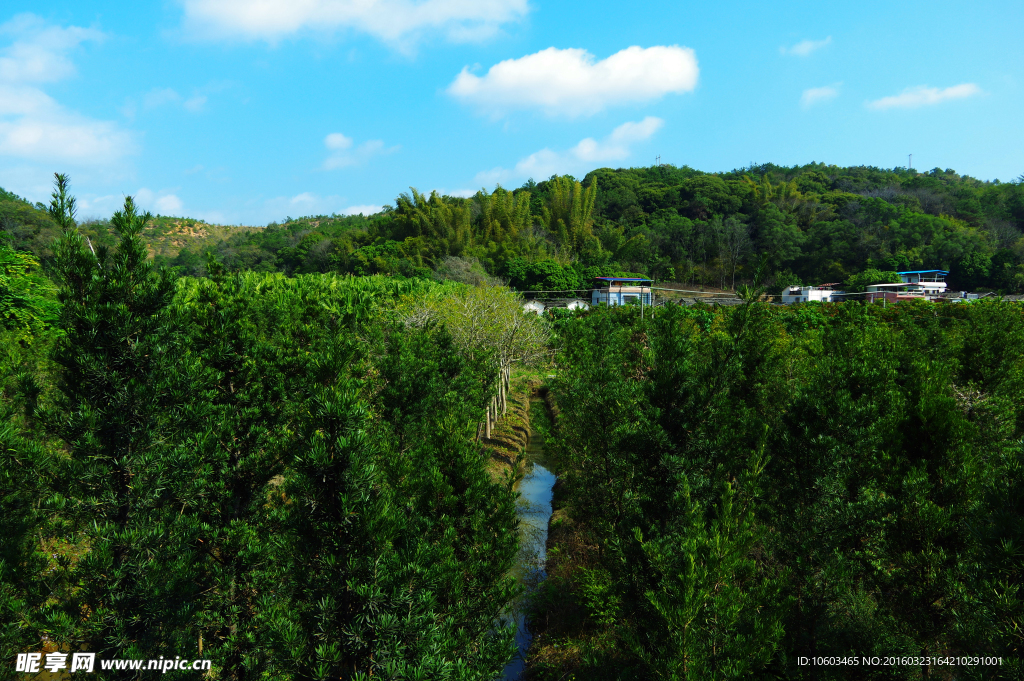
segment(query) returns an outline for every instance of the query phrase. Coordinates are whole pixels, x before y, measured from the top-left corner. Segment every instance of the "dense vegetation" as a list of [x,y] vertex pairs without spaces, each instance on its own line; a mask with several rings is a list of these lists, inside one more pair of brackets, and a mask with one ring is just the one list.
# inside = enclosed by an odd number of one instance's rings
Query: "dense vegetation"
[[[63,175],[47,212],[4,194],[0,272],[0,659],[25,651],[86,649],[106,658],[210,657],[224,679],[494,679],[515,649],[507,612],[518,591],[511,573],[518,549],[514,479],[489,476],[480,444],[505,406],[513,368],[545,363],[554,344],[557,366],[543,366],[555,415],[548,446],[560,482],[549,577],[534,599],[534,678],[1020,678],[1024,670],[1024,311],[1012,302],[768,305],[757,286],[740,287],[744,305],[600,309],[532,316],[496,277],[526,288],[572,289],[596,273],[639,272],[714,286],[749,280],[756,266],[778,282],[820,276],[860,286],[901,266],[944,267],[1010,291],[1021,274],[1021,184],[980,183],[949,174],[812,167],[713,175],[669,167],[594,172],[582,183],[564,177],[465,199],[411,193],[377,216],[307,218],[246,233],[176,256],[177,274],[154,263],[145,232],[161,222],[138,212],[131,198],[110,220],[80,225]],[[996,656],[999,667],[922,665],[810,667],[799,657]]]
[[[768,164],[715,175],[673,166],[592,171],[579,184],[569,177],[556,177],[511,191],[480,192],[470,200],[413,192],[399,196],[394,206],[371,218],[326,216],[269,226],[261,233],[238,234],[212,249],[229,268],[276,270],[288,273],[325,272],[427,274],[452,257],[468,259],[519,288],[554,290],[585,288],[592,276],[632,271],[668,281],[729,288],[751,279],[763,263],[772,273],[775,284],[843,282],[866,270],[941,269],[951,271],[951,287],[969,290],[987,289],[1013,293],[1024,291],[1024,183],[983,182],[938,169],[925,173],[902,169],[844,168],[819,164],[788,168]],[[199,274],[205,262],[200,250],[189,250],[171,262]]]
[[[49,212],[63,233],[52,249],[51,270],[60,289],[36,292],[59,306],[57,316],[32,326],[19,314],[4,318],[0,446],[0,657],[8,661],[24,650],[85,649],[105,658],[210,657],[218,679],[320,679],[325,678],[492,679],[514,652],[513,630],[501,622],[517,588],[510,572],[518,547],[512,478],[497,483],[486,473],[476,427],[508,361],[484,342],[466,348],[452,334],[463,319],[440,326],[428,312],[409,325],[407,311],[436,296],[466,297],[465,286],[418,280],[214,272],[207,279],[176,279],[152,269],[140,234],[147,220],[129,199],[110,221],[120,238],[116,248],[90,248],[74,225],[74,205],[62,177]],[[490,298],[490,308],[514,309],[533,326],[508,292]],[[31,262],[9,276],[32,283]],[[491,328],[486,312],[471,320],[475,328]]]
[[[766,164],[724,173],[705,173],[685,167],[662,166],[589,172],[580,184],[570,177],[555,177],[510,191],[499,188],[467,199],[409,192],[376,216],[320,216],[292,219],[260,229],[222,228],[184,219],[154,218],[143,234],[159,264],[178,266],[183,274],[205,275],[208,252],[231,270],[279,271],[289,274],[326,272],[426,276],[444,267],[476,280],[483,276],[498,277],[521,289],[564,290],[586,288],[592,276],[630,272],[682,283],[729,288],[752,280],[759,269],[768,272],[775,289],[790,283],[850,282],[865,271],[890,272],[904,268],[949,270],[952,289],[1024,293],[1024,182],[985,182],[937,168],[928,172],[814,164],[789,168]],[[0,192],[0,228],[14,236],[14,244],[47,261],[56,226],[44,213],[7,192]],[[107,221],[95,221],[81,228],[96,244],[113,245],[116,235]]]
[[[537,678],[666,678],[1020,678],[1024,661],[1024,400],[1024,312],[1016,303],[994,302],[961,306],[921,302],[884,308],[856,303],[779,308],[756,302],[735,308],[668,306],[642,320],[637,309],[600,309],[561,321],[559,375],[552,388],[559,414],[552,438],[568,528],[556,529],[551,577],[542,586],[534,619],[544,633],[534,666]],[[861,656],[961,656],[1001,656],[1003,666],[942,668],[937,664],[860,667]],[[800,666],[799,656],[856,659],[856,665]]]

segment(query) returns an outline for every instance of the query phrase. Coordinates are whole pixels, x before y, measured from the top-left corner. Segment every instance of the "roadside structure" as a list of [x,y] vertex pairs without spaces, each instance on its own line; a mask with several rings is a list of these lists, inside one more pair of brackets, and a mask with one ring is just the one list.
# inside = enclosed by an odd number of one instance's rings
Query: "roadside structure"
[[619,277],[594,277],[595,287],[592,292],[592,299],[591,304],[595,306],[602,304],[613,306],[634,303],[650,306],[653,302],[652,280],[645,278]]
[[880,283],[867,286],[866,300],[872,301],[885,299],[890,301],[945,298],[947,285],[945,281],[948,271],[940,270],[920,270],[916,271],[907,271],[898,273],[902,281],[898,283]]
[[790,304],[816,301],[821,302],[833,302],[842,300],[843,292],[835,289],[836,283],[828,283],[815,286],[801,286],[797,285],[786,287],[782,292],[782,304]]
[[942,270],[919,270],[917,271],[906,271],[898,273],[905,284],[917,286],[921,289],[926,296],[935,296],[945,294],[947,287],[945,278],[950,272]]

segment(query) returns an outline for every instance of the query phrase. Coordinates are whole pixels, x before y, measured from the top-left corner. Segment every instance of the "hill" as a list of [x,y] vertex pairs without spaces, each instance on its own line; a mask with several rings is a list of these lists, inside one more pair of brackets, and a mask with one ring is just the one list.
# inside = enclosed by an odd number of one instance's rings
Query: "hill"
[[[232,237],[215,245],[213,251],[229,269],[279,270],[289,274],[332,271],[356,274],[441,274],[457,278],[498,276],[523,289],[576,289],[597,272],[632,272],[682,284],[733,288],[763,269],[775,289],[794,283],[845,282],[868,270],[948,269],[952,289],[1024,291],[1024,183],[984,181],[937,168],[924,173],[903,168],[845,167],[816,163],[791,167],[764,164],[717,174],[666,165],[644,168],[593,170],[580,182],[566,176],[528,182],[514,190],[481,191],[469,199],[413,191],[397,196],[394,207],[374,216],[323,220],[307,218]],[[184,253],[169,262],[199,274],[203,262],[196,253]]]
[[[210,225],[198,220],[157,216],[143,233],[151,257],[186,274],[204,274],[208,252],[232,270],[280,271],[289,274],[324,272],[446,277],[466,281],[499,276],[518,288],[556,290],[580,288],[595,274],[630,272],[689,285],[732,289],[763,271],[774,289],[793,283],[848,282],[864,271],[948,269],[951,289],[1024,292],[1024,176],[1013,182],[985,181],[938,168],[925,172],[902,168],[848,167],[813,163],[791,167],[763,164],[716,174],[667,165],[624,169],[598,168],[581,179],[558,175],[511,190],[481,191],[469,198],[422,194],[414,189],[397,197],[394,205],[373,216],[313,215],[257,228]],[[5,192],[0,197],[0,226],[14,236],[15,244],[46,259],[54,228],[41,208]],[[104,221],[82,224],[83,232],[99,244],[113,244],[109,225]]]
[[[143,232],[143,239],[151,258],[175,258],[183,248],[202,249],[205,244],[215,244],[236,235],[260,230],[260,227],[218,225],[195,219],[157,215],[148,222]],[[8,235],[15,250],[30,251],[45,262],[52,256],[51,245],[60,232],[41,203],[34,204],[26,199],[0,188],[0,230]],[[92,220],[79,223],[79,228],[94,246],[114,247],[119,237],[111,227],[109,220]]]

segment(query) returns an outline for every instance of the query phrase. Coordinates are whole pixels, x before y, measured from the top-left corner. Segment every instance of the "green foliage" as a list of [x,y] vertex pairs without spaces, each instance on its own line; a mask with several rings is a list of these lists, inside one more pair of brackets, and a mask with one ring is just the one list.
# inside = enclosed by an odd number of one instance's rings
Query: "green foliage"
[[[0,517],[4,518],[0,526],[0,653],[7,659],[38,642],[38,631],[44,627],[50,593],[41,576],[47,568],[47,556],[38,542],[38,534],[45,526],[45,517],[39,508],[38,500],[46,491],[50,471],[49,460],[40,444],[22,436],[8,420],[12,415],[5,409],[4,420],[0,427]],[[54,573],[51,583],[57,581]]]
[[903,281],[898,272],[892,271],[882,271],[872,268],[851,276],[844,283],[844,290],[851,293],[864,292],[868,285],[876,284],[899,283]]
[[[228,272],[209,258],[210,278],[172,280],[166,271],[154,273],[140,235],[148,221],[129,197],[110,222],[120,236],[115,249],[95,248],[79,234],[66,176],[58,175],[50,214],[63,230],[52,268],[60,283],[60,335],[3,355],[0,508],[4,515],[0,556],[0,646],[7,657],[44,644],[96,652],[102,658],[212,658],[218,679],[418,678],[493,680],[514,652],[514,630],[501,618],[517,594],[511,571],[518,549],[513,480],[491,481],[474,434],[493,380],[493,362],[457,348],[444,326],[407,327],[404,316],[419,298],[464,292],[465,286],[417,279]],[[29,355],[52,343],[51,362],[32,366]]]
[[597,190],[597,181],[593,178],[585,190],[579,181],[574,181],[568,176],[555,176],[549,181],[550,193],[547,206],[541,211],[540,224],[557,238],[557,243],[570,254],[579,254],[592,239],[593,213]]
[[[847,678],[850,669],[800,666],[798,656],[1002,655],[1004,667],[963,670],[963,678],[1017,678],[1021,674],[1024,316],[1016,303],[771,306],[758,301],[766,285],[825,274],[854,288],[893,279],[893,268],[950,266],[957,281],[1012,290],[1021,275],[1018,185],[988,185],[941,170],[926,174],[818,165],[790,169],[766,165],[717,176],[671,167],[597,171],[581,183],[563,177],[464,199],[411,192],[398,208],[371,217],[302,219],[232,238],[206,251],[182,251],[204,277],[172,279],[148,262],[146,232],[172,228],[139,213],[130,197],[104,228],[77,225],[66,176],[58,176],[46,224],[62,231],[49,256],[0,247],[0,301],[6,314],[0,341],[0,653],[7,657],[49,643],[117,657],[209,657],[217,679],[411,678],[494,679],[515,649],[505,618],[517,590],[510,573],[518,550],[514,477],[492,481],[475,440],[484,410],[512,366],[544,358],[556,342],[558,374],[551,383],[557,419],[547,440],[577,560],[539,591],[535,624],[546,622],[546,608],[575,613],[579,631],[563,633],[577,673],[595,678]],[[776,268],[775,281],[743,287],[738,307],[610,308],[525,315],[519,295],[486,279],[500,273],[521,287],[577,288],[596,276],[663,272],[710,284],[749,280],[755,262]],[[861,668],[858,678],[914,678],[942,669]],[[56,302],[38,264],[49,258],[59,291]],[[4,192],[0,201],[39,211]]]
[[512,286],[522,290],[529,290],[559,292],[569,295],[574,291],[581,288],[585,285],[578,272],[555,261],[550,259],[531,261],[521,258],[514,258],[507,263],[504,273]]
[[[449,257],[478,258],[488,275],[511,279],[516,287],[573,288],[589,284],[570,275],[593,267],[635,272],[661,280],[730,288],[752,280],[761,262],[769,264],[768,288],[780,288],[786,281],[839,282],[869,270],[940,269],[950,271],[950,288],[1024,293],[1024,183],[983,182],[939,168],[926,173],[901,168],[843,167],[815,163],[790,167],[765,164],[722,173],[704,173],[687,167],[597,168],[582,180],[560,175],[510,191],[500,187],[466,198],[409,192],[373,216],[308,216],[257,228],[223,228],[182,218],[153,217],[143,235],[160,263],[178,267],[183,275],[205,276],[205,254],[210,251],[230,270],[280,271],[288,274],[325,272],[427,276]],[[29,249],[45,263],[50,258],[49,242],[56,229],[54,221],[26,202],[5,192],[0,195],[0,228],[14,235],[14,248]],[[117,235],[108,223],[99,220],[79,227],[95,246],[113,247]]]
[[49,215],[42,204],[32,204],[27,200],[0,188],[0,234],[8,236],[10,247],[17,251],[31,251],[39,260],[48,261],[52,256],[52,241],[60,234],[60,228]]
[[[1024,318],[1018,305],[993,301],[966,306],[917,303],[881,308],[853,303],[792,309],[768,306],[753,299],[738,308],[665,307],[640,320],[637,309],[598,309],[559,321],[560,373],[553,386],[559,411],[553,445],[577,533],[593,550],[545,591],[546,607],[576,599],[585,606],[587,621],[567,646],[606,641],[594,655],[560,671],[651,678],[848,678],[850,669],[800,666],[798,656],[1001,655],[1010,663],[999,669],[971,670],[964,677],[1016,678],[1020,670],[1020,508]],[[919,668],[860,669],[857,678],[919,678]]]
[[26,342],[55,324],[59,311],[55,298],[56,290],[48,279],[41,273],[39,261],[29,253],[15,251],[0,238],[0,326],[6,330],[17,331],[17,341]]

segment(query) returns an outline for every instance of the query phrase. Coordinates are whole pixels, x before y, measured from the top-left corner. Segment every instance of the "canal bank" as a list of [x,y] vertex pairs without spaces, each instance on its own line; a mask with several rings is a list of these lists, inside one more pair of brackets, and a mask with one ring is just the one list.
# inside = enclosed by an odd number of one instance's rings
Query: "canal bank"
[[522,477],[515,487],[520,495],[517,511],[520,522],[521,548],[515,575],[525,589],[515,609],[517,656],[505,667],[502,678],[506,681],[519,681],[524,678],[527,655],[533,637],[527,613],[530,607],[530,599],[546,575],[548,530],[552,511],[553,490],[556,480],[555,476],[549,468],[545,454],[543,430],[538,423],[546,420],[544,400],[537,395],[537,386],[531,386],[527,412],[529,428],[522,459]]

